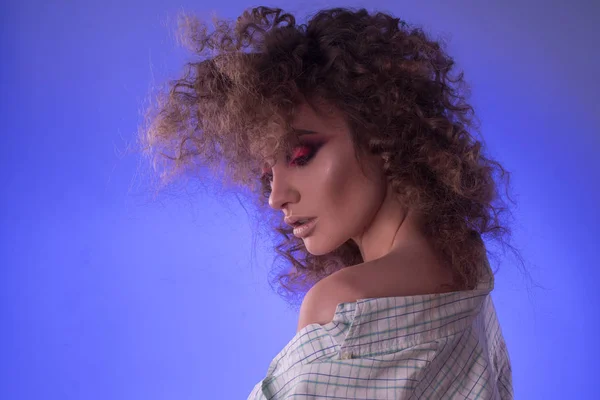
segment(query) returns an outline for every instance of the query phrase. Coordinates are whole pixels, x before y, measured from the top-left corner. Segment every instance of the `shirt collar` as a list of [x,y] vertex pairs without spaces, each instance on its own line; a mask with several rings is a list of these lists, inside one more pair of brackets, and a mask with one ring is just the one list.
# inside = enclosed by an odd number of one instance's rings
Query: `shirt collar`
[[300,330],[272,361],[266,375],[273,377],[278,373],[298,365],[307,364],[323,358],[335,358],[339,353],[342,359],[396,352],[422,343],[434,341],[467,330],[473,322],[494,286],[494,277],[486,260],[483,276],[475,289],[467,291],[410,296],[360,299],[355,302],[339,303],[337,307],[332,321],[324,325],[310,324]]
[[340,346],[340,351],[349,358],[353,356],[375,355],[379,353],[397,351],[463,331],[469,327],[480,310],[484,301],[494,286],[494,276],[486,259],[483,275],[476,287],[472,290],[455,292],[421,295],[362,299],[352,302],[338,304],[332,321],[322,326],[335,340]]

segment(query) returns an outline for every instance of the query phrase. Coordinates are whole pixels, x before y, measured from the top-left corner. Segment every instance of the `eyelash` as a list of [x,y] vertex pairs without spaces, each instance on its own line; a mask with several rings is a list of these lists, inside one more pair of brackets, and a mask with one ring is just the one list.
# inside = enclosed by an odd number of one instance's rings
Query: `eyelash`
[[[321,145],[309,144],[305,144],[300,146],[295,149],[295,154],[298,153],[302,154],[303,152],[298,150],[308,149],[308,153],[304,155],[299,156],[293,159],[290,164],[301,167],[307,165],[314,157],[319,149]],[[272,181],[272,174],[266,173],[261,176],[261,181],[263,185],[263,189],[270,192],[270,185]]]

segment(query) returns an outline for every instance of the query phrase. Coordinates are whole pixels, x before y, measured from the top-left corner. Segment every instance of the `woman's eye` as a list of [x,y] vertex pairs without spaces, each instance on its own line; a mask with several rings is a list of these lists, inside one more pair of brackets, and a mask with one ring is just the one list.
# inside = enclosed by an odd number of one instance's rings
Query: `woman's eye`
[[303,145],[295,149],[292,159],[291,164],[297,166],[302,166],[307,164],[312,158],[316,153],[316,146],[312,145]]
[[[288,157],[291,166],[303,166],[307,164],[316,154],[320,146],[320,145],[309,144],[305,144],[298,147],[294,150],[292,157]],[[260,179],[262,184],[263,189],[267,192],[271,192],[271,186],[273,182],[273,177],[272,173],[265,171],[264,172]]]

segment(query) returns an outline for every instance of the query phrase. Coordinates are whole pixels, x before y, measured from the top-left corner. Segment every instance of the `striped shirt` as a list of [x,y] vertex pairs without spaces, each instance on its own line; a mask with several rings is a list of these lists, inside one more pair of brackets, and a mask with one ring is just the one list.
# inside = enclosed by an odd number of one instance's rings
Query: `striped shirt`
[[338,304],[332,321],[324,325],[310,324],[301,329],[272,361],[264,379],[256,385],[249,396],[248,400],[311,399],[513,399],[511,366],[509,357],[490,293],[494,285],[494,277],[487,262],[485,277],[474,290],[449,293],[412,296],[359,299],[355,302]]

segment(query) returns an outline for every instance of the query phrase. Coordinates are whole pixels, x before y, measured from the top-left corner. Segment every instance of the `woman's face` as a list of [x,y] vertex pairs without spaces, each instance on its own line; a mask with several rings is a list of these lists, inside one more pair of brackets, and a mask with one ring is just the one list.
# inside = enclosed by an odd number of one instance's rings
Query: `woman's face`
[[337,112],[325,112],[324,103],[317,103],[319,114],[306,103],[299,108],[293,126],[301,134],[300,143],[290,155],[278,157],[276,163],[269,169],[265,170],[268,178],[272,179],[269,203],[272,208],[283,211],[282,217],[292,217],[315,218],[309,234],[302,238],[306,248],[312,255],[323,255],[331,252],[350,239],[361,245],[363,236],[373,221],[386,197],[387,185],[382,169],[382,162],[380,157],[369,155],[361,159],[368,164],[362,171],[355,157],[353,145],[348,126],[344,120]]

